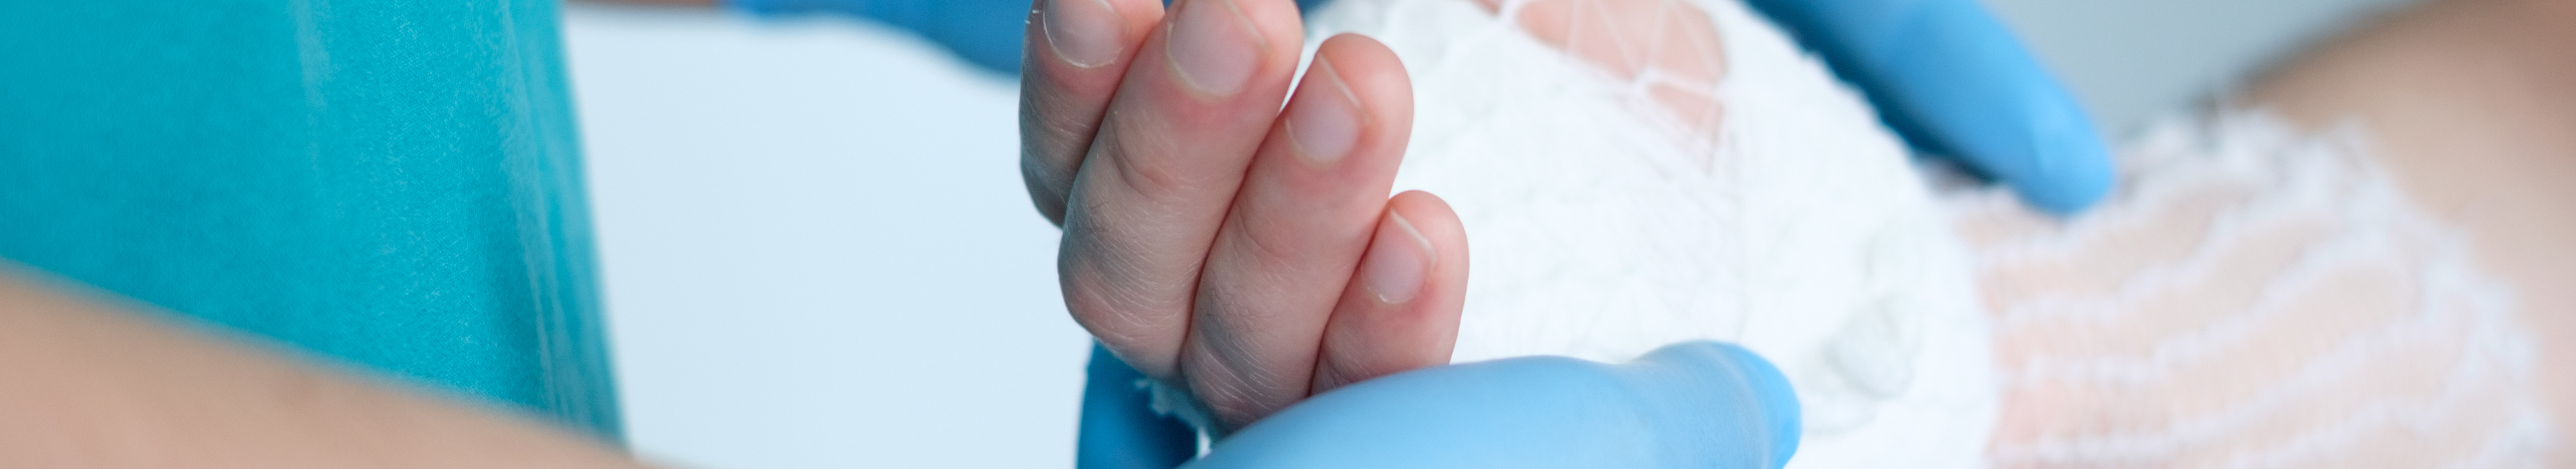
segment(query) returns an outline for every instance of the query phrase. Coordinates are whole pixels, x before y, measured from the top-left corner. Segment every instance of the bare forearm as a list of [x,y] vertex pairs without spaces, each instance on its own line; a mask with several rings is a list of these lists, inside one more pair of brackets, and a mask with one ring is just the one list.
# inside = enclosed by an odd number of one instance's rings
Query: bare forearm
[[[2255,84],[2246,98],[2312,128],[2359,124],[2385,168],[2418,205],[2467,235],[2479,264],[2512,285],[2525,327],[2532,327],[2541,344],[2533,367],[2560,423],[2576,420],[2576,331],[2576,243],[2576,173],[2576,80],[2576,17],[2576,0],[2439,0],[2411,8],[2305,54]],[[2576,464],[2576,452],[2560,444],[2554,466]]]
[[547,428],[541,424],[375,382],[242,343],[155,321],[126,306],[53,288],[0,263],[0,459],[0,467],[539,467],[596,468],[641,466],[606,446]]

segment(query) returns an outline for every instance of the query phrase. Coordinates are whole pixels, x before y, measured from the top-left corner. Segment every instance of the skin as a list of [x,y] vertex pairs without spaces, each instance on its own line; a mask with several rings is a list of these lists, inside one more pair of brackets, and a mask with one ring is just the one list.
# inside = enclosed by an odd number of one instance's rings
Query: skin
[[[2261,78],[2244,98],[2314,129],[2357,124],[2369,130],[2380,157],[2402,188],[2442,221],[2467,233],[2478,264],[2513,286],[2523,317],[2540,342],[2534,365],[2556,422],[2576,422],[2576,372],[2576,331],[2576,242],[2576,163],[2576,84],[2576,4],[2574,0],[2452,0],[2420,5],[2327,43]],[[2576,465],[2576,453],[2563,444],[2556,446],[2552,466]]]
[[[2295,286],[2273,289],[2275,277],[2346,234],[2345,225],[2322,217],[2234,218],[2223,236],[2211,234],[2231,205],[2267,188],[2239,183],[2200,185],[2146,211],[2098,212],[2075,237],[2095,249],[2020,252],[1994,258],[1978,282],[1995,317],[1995,359],[2009,371],[1990,458],[2006,468],[2100,464],[2104,461],[2050,456],[2043,448],[2063,437],[2168,444],[2131,463],[2160,466],[2214,465],[2251,455],[2295,457],[2298,464],[2332,467],[2428,467],[2467,455],[2506,433],[2504,423],[2528,411],[2510,393],[2530,390],[2550,423],[2563,429],[2576,412],[2576,277],[2576,188],[2576,103],[2576,57],[2563,52],[2576,44],[2576,1],[2456,0],[2419,4],[2356,29],[2264,75],[2227,107],[2267,109],[2309,132],[2356,136],[2409,202],[2433,218],[2437,229],[2465,236],[2468,260],[2481,277],[2505,284],[2515,331],[2532,337],[2529,389],[2455,358],[2478,338],[2443,335],[2459,323],[2408,323],[2414,339],[2375,344],[2365,367],[2317,374],[2304,385],[2289,376],[2315,369],[2326,348],[2404,319],[2469,315],[2453,302],[2416,303],[2418,265],[2400,255],[2338,261]],[[2016,252],[2013,245],[2033,238],[2009,232],[2059,232],[2055,222],[2028,211],[2006,214],[1972,209],[1959,227],[1973,250]],[[2078,315],[2050,305],[2107,298],[2169,261],[2201,254],[2211,262],[2207,275],[2187,274],[2131,297],[2116,309]],[[2355,417],[2362,408],[2458,392],[2424,414],[2440,416],[2393,425]],[[2088,364],[2146,362],[2156,356],[2153,381],[2136,382],[2083,376]],[[2542,449],[2549,468],[2575,464],[2562,429]],[[2323,435],[2326,428],[2323,454],[2300,455],[2283,441]],[[2257,393],[2319,385],[2293,399],[2259,402]],[[2262,415],[2260,425],[2206,427],[2231,415]],[[2225,350],[2224,355],[2191,357],[2194,350]],[[2245,329],[2215,334],[2221,324]],[[2397,246],[2425,244],[2396,237]]]
[[[1166,309],[1141,311],[1092,307],[1077,316],[1102,337],[1143,337],[1125,350],[1131,362],[1156,363],[1165,379],[1212,375],[1225,417],[1235,427],[1309,395],[1368,378],[1447,362],[1464,293],[1467,259],[1463,229],[1445,202],[1419,191],[1384,197],[1410,126],[1410,95],[1400,62],[1380,44],[1355,36],[1330,40],[1283,119],[1278,113],[1301,42],[1292,4],[1244,0],[1243,15],[1259,36],[1258,68],[1228,94],[1184,87],[1161,51],[1168,27],[1155,0],[1120,0],[1114,29],[1129,46],[1111,63],[1076,63],[1032,53],[1025,97],[1032,193],[1043,212],[1068,226],[1068,270],[1102,269],[1069,278],[1108,278],[1101,285],[1068,281],[1068,297],[1125,297],[1112,305],[1161,304]],[[0,374],[14,378],[0,382],[0,467],[361,467],[393,465],[488,467],[644,467],[611,447],[519,416],[381,382],[356,373],[274,351],[254,340],[172,325],[146,307],[0,268]],[[1309,99],[1344,99],[1355,134],[1339,157],[1322,156],[1290,137],[1299,114]],[[1169,231],[1197,234],[1175,241],[1187,254],[1167,257],[1160,241],[1123,234]],[[1032,14],[1031,50],[1050,50],[1042,26],[1042,8]],[[1286,289],[1267,285],[1283,278],[1297,278]],[[1116,282],[1150,282],[1160,290]]]
[[[1065,226],[1066,295],[1081,322],[1150,374],[1199,389],[1236,426],[1313,393],[1366,378],[1446,362],[1465,282],[1466,242],[1452,212],[1436,198],[1416,191],[1381,200],[1411,114],[1401,67],[1384,47],[1362,38],[1335,38],[1281,113],[1298,42],[1294,9],[1284,1],[1233,0],[1259,40],[1245,84],[1213,94],[1180,81],[1166,52],[1171,26],[1155,0],[1113,0],[1114,60],[1070,61],[1050,47],[1043,6],[1032,13],[1027,81],[1023,94],[1024,170],[1039,211]],[[397,465],[503,467],[639,467],[610,448],[517,416],[387,384],[230,337],[172,325],[137,306],[0,268],[0,377],[0,453],[0,467],[347,467]],[[2576,10],[2563,1],[2456,0],[2422,6],[2323,46],[2262,80],[2245,97],[2314,127],[2360,122],[2377,132],[2389,166],[2413,194],[2474,237],[2480,260],[2518,287],[2529,322],[2542,330],[2542,370],[2571,369],[2576,328],[2576,248],[2561,241],[2575,236],[2576,148],[2576,66],[2561,50],[2576,42]],[[1304,100],[1346,98],[1361,112],[1349,153],[1320,164],[1293,135]],[[1412,292],[1393,292],[1371,279],[1403,272],[1404,261],[1418,263],[1423,279]],[[2551,396],[2576,396],[2570,373],[2543,373]],[[1676,115],[1719,115],[1717,105],[1668,107]],[[2576,405],[2557,400],[2558,422],[2576,421]],[[1224,4],[1224,0],[1182,0],[1177,11]],[[2576,463],[2561,449],[2558,465]]]
[[349,371],[299,359],[237,337],[222,337],[173,325],[142,312],[150,308],[49,284],[0,262],[0,377],[0,434],[0,467],[201,468],[260,467],[474,467],[625,468],[644,467],[611,447],[511,414],[363,378]]
[[[1064,1],[1032,9],[1023,71],[1023,172],[1038,210],[1065,229],[1059,267],[1066,303],[1077,321],[1146,376],[1190,389],[1224,433],[1315,393],[1381,374],[1446,363],[1464,293],[1466,242],[1454,212],[1432,195],[1418,192],[1385,198],[1411,127],[1410,83],[1392,52],[1371,39],[1348,34],[1325,41],[1291,98],[1289,86],[1304,40],[1293,3],[1280,0],[1183,0],[1168,15],[1153,0]],[[1101,52],[1103,42],[1122,45],[1115,54]],[[1115,22],[1105,27],[1080,20]]]
[[[1221,433],[1233,430],[1311,395],[1375,376],[1447,363],[1455,336],[1466,281],[1467,243],[1454,213],[1434,195],[1416,192],[1385,198],[1411,126],[1410,84],[1393,53],[1367,37],[1347,35],[1326,40],[1292,96],[1288,88],[1303,41],[1299,13],[1285,0],[1182,0],[1168,12],[1155,0],[1041,0],[1027,21],[1022,90],[1022,172],[1036,209],[1065,230],[1059,268],[1067,303],[1076,320],[1125,361],[1147,376],[1189,389],[1203,401]],[[1684,124],[1683,144],[1714,146],[1722,107],[1706,92],[1724,72],[1713,25],[1687,4],[1666,0],[1545,0],[1521,11],[1520,22],[1547,41],[1627,79],[1657,78],[1649,85],[1666,117]],[[1211,86],[1194,78],[1175,43],[1230,48],[1213,52],[1251,58],[1245,78]],[[1357,120],[1349,146],[1320,150],[1299,145],[1294,123],[1310,120]],[[1424,262],[1420,280],[1393,293],[1372,291],[1368,273],[1408,270],[1368,267]],[[1674,23],[1649,29],[1605,27],[1660,18]],[[694,3],[698,0],[645,0],[650,3]]]
[[[2429,3],[2355,31],[2281,67],[2249,89],[2244,104],[2274,109],[2313,130],[2356,123],[2371,130],[2384,161],[2410,196],[2471,236],[2480,265],[2515,288],[2525,324],[2533,325],[2543,347],[2538,371],[2566,369],[2576,360],[2576,315],[2576,287],[2576,248],[2562,241],[2576,236],[2576,185],[2565,184],[2576,172],[2576,129],[2576,56],[2555,52],[2576,41],[2576,10],[2563,1],[2461,0]],[[1660,68],[1673,83],[1654,83],[1659,110],[1685,123],[1714,125],[1723,115],[1723,104],[1680,93],[1660,93],[1722,78],[1721,56],[1671,44],[1714,43],[1707,25],[1684,22],[1652,28],[1601,26],[1659,22],[1657,12],[1683,5],[1653,0],[1543,0],[1522,5],[1517,22],[1544,42],[1562,48],[1619,79],[1637,79],[1641,69]],[[2576,375],[2542,371],[2543,395],[2576,396]],[[1304,349],[1277,348],[1291,360],[1238,359],[1257,368],[1231,367],[1224,372],[1258,375],[1262,365],[1296,364]],[[1218,342],[1262,328],[1193,328],[1192,340]],[[2558,421],[2576,421],[2576,403],[2559,396],[2550,403]],[[1226,402],[1242,395],[1209,395],[1210,386],[1194,385],[1231,422],[1242,413],[1224,413]],[[1229,313],[1202,300],[1196,321],[1226,320]],[[1210,262],[1203,280],[1224,277],[1222,264]],[[1227,375],[1185,374],[1181,378],[1214,381]],[[1114,327],[1092,327],[1095,333],[1120,331]],[[1086,247],[1067,242],[1067,251]]]
[[[1023,173],[1038,211],[1066,229],[1059,274],[1074,318],[1120,357],[1149,376],[1191,389],[1208,408],[1222,434],[1314,394],[1374,376],[1447,363],[1464,294],[1466,243],[1454,213],[1430,194],[1408,193],[1383,202],[1410,127],[1410,91],[1401,64],[1383,45],[1351,34],[1326,40],[1283,113],[1274,111],[1296,56],[1298,17],[1289,2],[1270,0],[1184,0],[1168,18],[1153,1],[1048,1],[1032,11],[1023,70]],[[1707,93],[1724,72],[1714,26],[1687,4],[1665,0],[1547,1],[1524,7],[1518,21],[1546,41],[1627,80],[1646,79],[1665,117],[1683,124],[1682,144],[1714,146],[1722,107]],[[1259,40],[1240,50],[1260,64],[1245,87],[1212,93],[1195,85],[1173,46],[1175,33],[1220,18],[1245,21]],[[1436,263],[1418,289],[1427,294],[1396,301],[1368,292],[1368,271],[1392,238],[1413,239],[1402,226],[1416,227]],[[1322,102],[1347,99],[1358,109],[1358,137],[1344,156],[1318,158],[1296,138],[1304,114],[1332,112]],[[1102,53],[1093,41],[1140,42],[1116,54]],[[1610,28],[1610,23],[1669,21],[1659,28]],[[1086,19],[1118,22],[1114,27],[1082,27],[1071,22]],[[1075,10],[1103,4],[1116,14]],[[1209,9],[1242,15],[1199,15]]]

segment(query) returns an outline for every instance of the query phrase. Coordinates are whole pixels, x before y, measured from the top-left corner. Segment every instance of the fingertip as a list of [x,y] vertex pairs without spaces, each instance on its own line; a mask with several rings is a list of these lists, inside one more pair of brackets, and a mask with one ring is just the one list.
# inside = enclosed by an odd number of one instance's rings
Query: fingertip
[[1148,32],[1163,16],[1162,2],[1155,0],[1040,0],[1032,4],[1024,20],[1021,53],[1020,129],[1022,176],[1037,209],[1052,225],[1064,226],[1065,204],[1077,171],[1102,122],[1104,112]]
[[[1312,392],[1319,393],[1375,377],[1448,363],[1454,347],[1465,287],[1466,255],[1463,232],[1453,211],[1437,197],[1421,191],[1409,191],[1392,198],[1357,275],[1330,319]],[[1383,294],[1396,287],[1407,290],[1401,295]],[[1400,270],[1405,278],[1392,280],[1387,277]]]
[[[1659,417],[1645,422],[1653,434],[1671,439],[1657,445],[1681,450],[1676,459],[1731,462],[1726,467],[1781,467],[1795,454],[1802,432],[1800,404],[1790,382],[1776,366],[1752,351],[1731,343],[1696,341],[1668,345],[1618,368],[1631,386],[1637,407]],[[1733,445],[1711,446],[1698,443],[1710,439],[1737,442]]]
[[1951,156],[2007,185],[2032,206],[2060,215],[2072,215],[2098,202],[2115,184],[2113,166],[2099,135],[2081,106],[2006,26],[1976,2],[1968,0],[1871,0],[1849,3],[1794,0],[1754,0],[1748,3],[1794,33],[1802,44],[1814,49],[1841,75],[1863,89],[1891,125],[1916,147]]
[[1267,90],[1273,82],[1284,83],[1295,68],[1303,38],[1302,18],[1293,3],[1259,0],[1185,0],[1172,3],[1172,11],[1162,22],[1157,46],[1173,79],[1173,91],[1211,102],[1230,102],[1267,93],[1245,94],[1249,90]]
[[[1294,1],[1264,0],[1226,0],[1235,3],[1248,18],[1257,23],[1265,36],[1278,41],[1272,43],[1288,51],[1287,57],[1293,62],[1296,51],[1302,48],[1304,35],[1303,13]],[[1172,0],[1171,3],[1201,0]]]
[[1370,119],[1392,123],[1387,129],[1409,133],[1412,111],[1412,91],[1409,76],[1400,58],[1389,48],[1375,39],[1359,34],[1343,33],[1328,39],[1318,47],[1317,60],[1328,60],[1344,82],[1370,112]]
[[[1166,2],[1159,0],[1106,0],[1122,13],[1121,17],[1136,31],[1147,31],[1155,24],[1161,21],[1165,13]],[[1142,40],[1141,34],[1137,39]]]
[[1342,66],[1365,71],[1373,76],[1382,74],[1395,85],[1406,85],[1406,75],[1400,58],[1385,44],[1371,37],[1355,33],[1341,33],[1329,38],[1317,47],[1318,57],[1329,56]]
[[1425,313],[1436,316],[1447,324],[1448,334],[1454,340],[1456,320],[1461,311],[1469,272],[1469,244],[1463,223],[1452,207],[1441,198],[1428,192],[1413,190],[1395,195],[1389,202],[1390,212],[1402,214],[1412,227],[1428,240],[1434,254],[1435,263],[1424,290],[1433,302],[1425,305]]
[[[1024,80],[1033,78],[1082,91],[1086,94],[1104,94],[1127,72],[1126,67],[1165,13],[1162,2],[1151,0],[1038,0],[1031,5],[1023,26],[1022,57]],[[1104,95],[1088,98],[1106,99]]]
[[1359,130],[1356,145],[1363,154],[1372,155],[1371,172],[1385,172],[1389,177],[1409,140],[1412,127],[1413,101],[1410,80],[1400,60],[1383,44],[1366,36],[1344,33],[1328,39],[1318,47],[1307,81],[1315,82],[1319,73],[1330,73],[1359,109],[1358,122],[1352,125]]
[[[2089,165],[2099,169],[2082,167],[2050,170],[2061,174],[2043,178],[2024,179],[2008,181],[2016,193],[2035,207],[2052,214],[2063,217],[2076,215],[2096,204],[2109,193],[2114,181],[2107,165]],[[2082,165],[2083,161],[2065,161],[2056,163],[2069,166]]]
[[2030,142],[2024,149],[2030,154],[2015,159],[2025,163],[2026,167],[1998,171],[2006,183],[2033,206],[2060,216],[2076,214],[2096,203],[2108,194],[2117,179],[2109,151],[2079,107],[2071,98],[2061,97],[2053,100],[2043,100],[2028,115],[2031,119],[2025,139]]
[[1737,345],[1720,343],[1725,355],[1732,359],[1739,375],[1745,382],[1761,411],[1764,425],[1771,436],[1767,450],[1772,468],[1783,467],[1797,449],[1803,429],[1800,404],[1788,379],[1775,365],[1750,350]]
[[2117,180],[2109,149],[2079,102],[2032,63],[2024,61],[1989,60],[1965,62],[1992,74],[1945,77],[1961,90],[1952,95],[1913,100],[1895,110],[1913,117],[1904,120],[1919,132],[1908,133],[1908,139],[1921,139],[1936,151],[1948,155],[2013,189],[2029,205],[2060,216],[2074,215],[2105,197]]
[[1462,307],[1469,266],[1469,243],[1461,220],[1451,206],[1438,196],[1424,191],[1413,190],[1400,193],[1389,200],[1390,212],[1402,214],[1412,227],[1428,240],[1436,257],[1432,272],[1425,290],[1438,303],[1430,313],[1446,315],[1454,336],[1454,320]]
[[1445,200],[1431,193],[1419,190],[1409,190],[1393,196],[1389,202],[1390,210],[1400,213],[1427,237],[1431,239],[1435,247],[1447,248],[1443,241],[1450,240],[1460,249],[1459,258],[1464,259],[1465,234],[1462,223],[1454,210]]
[[1440,256],[1432,242],[1398,212],[1390,210],[1384,215],[1360,266],[1359,278],[1369,297],[1386,306],[1401,306],[1412,301],[1423,291]]

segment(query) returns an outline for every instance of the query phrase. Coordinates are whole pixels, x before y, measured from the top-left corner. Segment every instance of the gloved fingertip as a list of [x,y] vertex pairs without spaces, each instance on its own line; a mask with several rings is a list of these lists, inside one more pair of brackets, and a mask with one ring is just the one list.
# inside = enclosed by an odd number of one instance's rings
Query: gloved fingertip
[[2028,153],[2018,158],[2005,158],[2023,163],[2021,168],[1997,168],[2014,174],[2004,174],[2002,179],[2032,206],[2060,216],[2075,214],[2097,203],[2108,194],[2117,181],[2109,150],[2072,99],[2042,101],[2029,115],[2031,119],[2026,136],[2028,144],[2020,150]]
[[[1706,462],[1725,467],[1783,467],[1794,453],[1801,439],[1800,404],[1788,380],[1773,364],[1752,351],[1733,344],[1699,340],[1666,346],[1620,368],[1637,395],[1636,405],[1659,418],[1646,425],[1664,442],[1655,447],[1681,451],[1663,456],[1665,460]],[[1732,445],[1705,445],[1693,441],[1731,441]]]
[[1786,376],[1771,363],[1749,350],[1733,344],[1716,343],[1735,364],[1738,373],[1752,393],[1763,415],[1764,424],[1772,438],[1769,447],[1772,468],[1783,467],[1798,448],[1802,431],[1800,403]]
[[2074,214],[2094,204],[2109,192],[2115,180],[2109,154],[2081,106],[2016,38],[2010,28],[1973,0],[1857,0],[1833,2],[1798,0],[1754,0],[1747,2],[1795,34],[1801,43],[1815,50],[1841,76],[1862,88],[1892,126],[1915,147],[1950,157],[2005,184],[2033,206],[2057,215]]

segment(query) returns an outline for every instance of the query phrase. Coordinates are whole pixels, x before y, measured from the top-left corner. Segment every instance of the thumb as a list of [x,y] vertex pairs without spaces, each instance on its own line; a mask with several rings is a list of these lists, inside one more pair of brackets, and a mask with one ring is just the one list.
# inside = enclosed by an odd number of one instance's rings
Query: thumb
[[1423,369],[1365,381],[1322,394],[1235,433],[1189,467],[1234,469],[1280,467],[1419,467],[1442,468],[1672,467],[1779,468],[1794,452],[1799,438],[1798,404],[1785,378],[1765,360],[1736,346],[1711,342],[1692,342],[1668,346],[1628,364],[1612,365],[1561,357],[1528,357]]

